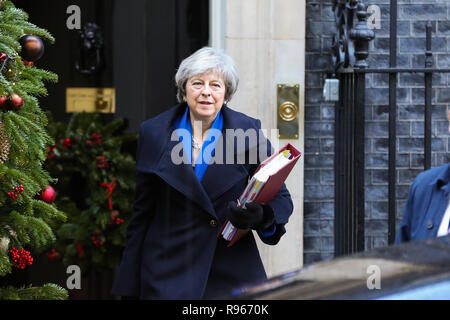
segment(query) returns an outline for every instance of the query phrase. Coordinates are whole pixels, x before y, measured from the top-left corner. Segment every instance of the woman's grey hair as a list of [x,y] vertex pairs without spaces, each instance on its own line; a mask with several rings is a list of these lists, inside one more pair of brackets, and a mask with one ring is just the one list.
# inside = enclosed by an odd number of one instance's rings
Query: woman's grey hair
[[183,102],[186,95],[186,84],[189,78],[198,75],[205,74],[211,72],[216,72],[222,76],[224,80],[226,90],[224,100],[229,102],[237,89],[239,79],[235,64],[232,58],[226,54],[221,50],[209,47],[203,47],[182,61],[175,76],[175,80],[177,88],[177,98],[179,102]]

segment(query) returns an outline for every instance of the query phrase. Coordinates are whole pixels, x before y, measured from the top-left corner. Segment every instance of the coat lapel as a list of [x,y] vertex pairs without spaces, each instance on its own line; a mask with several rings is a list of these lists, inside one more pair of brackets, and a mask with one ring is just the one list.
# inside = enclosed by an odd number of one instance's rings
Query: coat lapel
[[191,164],[187,160],[180,164],[175,164],[172,160],[171,154],[176,145],[180,143],[179,141],[173,141],[169,140],[159,163],[156,173],[169,184],[187,197],[195,202],[210,214],[217,218],[215,211],[211,202],[203,187],[195,174]]
[[[217,216],[213,205],[213,201],[222,195],[244,177],[248,177],[249,173],[244,165],[237,163],[236,159],[237,155],[237,147],[234,141],[234,136],[231,138],[226,136],[226,129],[240,129],[247,130],[249,126],[244,124],[240,118],[238,113],[234,112],[226,106],[223,106],[222,111],[224,122],[222,133],[216,147],[223,149],[223,163],[210,163],[200,183],[191,164],[186,160],[179,164],[175,164],[172,158],[172,154],[173,150],[179,150],[182,142],[178,140],[172,141],[171,137],[174,130],[174,122],[177,117],[181,116],[187,105],[183,103],[173,108],[167,112],[159,119],[153,123],[148,131],[153,137],[149,141],[159,141],[158,145],[150,146],[144,144],[144,148],[152,148],[153,151],[160,155],[159,161],[155,164],[154,168],[148,168],[143,170],[150,171],[158,175],[167,183],[203,208],[207,212],[216,218]],[[233,150],[232,163],[227,163],[226,151]]]
[[[143,153],[140,169],[146,171],[151,172],[162,178],[165,182],[196,203],[213,217],[217,218],[214,208],[209,198],[200,182],[196,176],[191,164],[186,161],[176,165],[172,159],[172,151],[182,142],[178,140],[172,141],[171,137],[174,130],[174,123],[177,118],[182,115],[187,105],[182,103],[169,110],[156,119],[151,119],[149,127],[147,129],[147,134],[153,136],[149,139],[145,138],[144,141],[154,141],[153,145],[144,142],[142,148],[147,149]],[[155,163],[150,163],[147,165],[145,161],[150,157],[155,158],[155,155],[160,155],[159,160]],[[155,154],[150,155],[148,150]]]
[[[211,201],[215,200],[231,188],[239,181],[246,177],[248,177],[249,173],[242,164],[238,164],[236,160],[238,150],[237,149],[237,145],[234,140],[234,135],[227,135],[227,129],[235,129],[240,128],[244,130],[249,129],[243,127],[243,124],[239,122],[239,117],[231,110],[226,106],[222,106],[222,113],[224,120],[222,134],[216,146],[215,157],[216,161],[214,163],[210,163],[205,173],[201,182]],[[233,160],[232,163],[227,163],[227,152],[232,151],[232,155],[228,154],[229,158]]]

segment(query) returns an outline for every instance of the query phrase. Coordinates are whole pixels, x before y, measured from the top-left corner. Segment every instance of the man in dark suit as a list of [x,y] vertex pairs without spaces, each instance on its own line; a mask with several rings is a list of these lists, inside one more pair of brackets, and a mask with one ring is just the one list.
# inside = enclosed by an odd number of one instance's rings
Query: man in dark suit
[[[249,140],[241,150],[236,150],[235,137],[224,134],[211,140],[210,132],[214,129],[221,134],[235,130],[260,132],[261,122],[244,114],[228,108],[226,104],[236,90],[238,81],[233,62],[230,57],[213,48],[202,48],[182,62],[176,76],[179,105],[141,124],[137,155],[136,197],[132,217],[127,230],[127,243],[112,291],[114,295],[138,297],[142,299],[204,299],[218,297],[246,283],[265,279],[266,275],[253,234],[249,232],[232,246],[227,248],[228,242],[218,237],[220,228],[227,218],[235,225],[255,230],[263,242],[275,246],[285,232],[285,226],[293,210],[293,204],[289,193],[284,184],[273,200],[265,204],[255,204],[244,209],[238,208],[235,203],[262,159],[258,157],[255,163],[249,162],[251,151],[260,154],[259,149],[271,150],[270,142],[260,135],[253,144]],[[245,161],[210,162],[211,145],[215,151],[214,156],[223,155],[225,159],[236,158],[243,154]],[[179,153],[173,150],[183,151],[183,161],[179,161]],[[234,148],[228,148],[230,143]]]
[[[396,243],[447,235],[449,233],[450,211],[449,199],[450,185],[450,163],[424,171],[417,176],[410,189],[402,221],[396,239]],[[450,122],[450,110],[448,110],[448,119]]]

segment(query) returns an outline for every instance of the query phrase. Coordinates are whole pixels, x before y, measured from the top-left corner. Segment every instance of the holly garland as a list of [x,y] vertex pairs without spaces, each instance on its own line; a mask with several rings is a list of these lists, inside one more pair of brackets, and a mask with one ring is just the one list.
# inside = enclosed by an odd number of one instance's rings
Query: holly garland
[[55,245],[47,255],[50,260],[62,259],[65,265],[78,264],[84,273],[93,268],[99,271],[116,268],[120,261],[125,242],[127,224],[131,215],[135,183],[135,161],[132,155],[121,150],[123,143],[137,141],[137,134],[119,134],[120,129],[123,125],[123,119],[117,119],[104,124],[99,114],[75,113],[71,118],[67,126],[60,122],[49,123],[48,130],[55,138],[55,144],[48,147],[46,167],[52,175],[58,179],[58,183],[52,186],[56,193],[56,203],[68,216],[67,222],[59,226],[57,233],[58,239]]

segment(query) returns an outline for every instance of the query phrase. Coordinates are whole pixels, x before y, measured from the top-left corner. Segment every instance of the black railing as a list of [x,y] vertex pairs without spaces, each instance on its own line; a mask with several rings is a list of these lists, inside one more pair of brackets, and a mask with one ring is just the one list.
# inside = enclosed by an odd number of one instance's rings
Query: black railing
[[388,243],[391,244],[395,241],[396,231],[396,127],[397,103],[396,99],[397,83],[397,74],[402,73],[424,73],[425,87],[424,101],[425,105],[424,128],[424,169],[429,169],[431,165],[431,112],[432,102],[431,98],[433,73],[449,73],[450,69],[441,69],[433,68],[432,63],[431,36],[431,22],[426,25],[425,67],[421,68],[398,68],[396,59],[397,55],[397,0],[390,0],[390,57],[389,68],[369,68],[365,60],[368,56],[368,44],[374,37],[373,31],[368,28],[366,22],[367,16],[366,7],[361,1],[347,0],[334,0],[333,7],[336,19],[337,32],[333,40],[333,60],[335,64],[335,70],[327,72],[336,76],[340,79],[339,100],[336,104],[335,135],[335,256],[343,255],[364,250],[364,242],[365,234],[364,229],[365,207],[364,189],[365,151],[364,145],[365,133],[365,89],[366,73],[389,73],[389,129],[388,172]]

